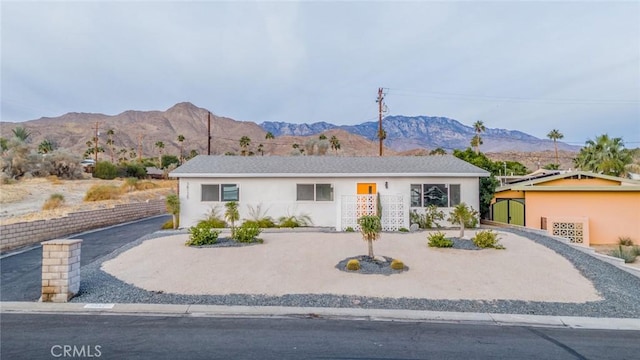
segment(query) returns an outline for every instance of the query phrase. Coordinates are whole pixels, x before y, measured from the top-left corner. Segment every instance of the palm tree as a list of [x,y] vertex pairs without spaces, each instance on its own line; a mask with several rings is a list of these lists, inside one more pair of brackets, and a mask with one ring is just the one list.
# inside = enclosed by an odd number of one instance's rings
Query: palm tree
[[464,237],[465,224],[470,222],[470,221],[474,215],[467,205],[463,202],[455,206],[451,212],[448,221],[454,224],[460,224],[460,238]]
[[549,139],[553,140],[554,144],[555,152],[556,163],[559,167],[559,160],[557,144],[557,140],[561,139],[565,136],[558,130],[556,129],[552,129],[547,135]]
[[429,155],[446,155],[447,153],[443,148],[439,147],[430,152]]
[[126,148],[121,148],[118,153],[119,153],[118,163],[122,163],[127,161],[128,160],[127,156],[127,152],[128,152]]
[[21,141],[26,143],[28,139],[31,134],[29,131],[27,131],[25,127],[19,126],[12,130],[12,131],[15,137]]
[[133,147],[132,146],[129,150],[129,158],[133,160],[134,159],[137,157],[136,149]]
[[326,135],[322,134],[319,136],[319,140],[325,140],[327,139]]
[[113,129],[109,129],[107,132],[108,138],[105,143],[109,146],[111,163],[115,162],[114,161],[114,141],[113,139],[114,131]]
[[183,151],[183,143],[185,139],[185,138],[183,135],[179,134],[177,138],[177,140],[180,144],[180,150],[179,163],[182,164],[184,160]]
[[367,241],[368,245],[368,255],[370,258],[374,258],[373,245],[373,241],[374,241],[380,238],[380,233],[382,230],[381,222],[379,217],[375,215],[367,215],[359,218],[358,223],[360,226],[363,240]]
[[595,140],[588,139],[583,147],[580,151],[577,157],[574,161],[575,165],[582,170],[586,170],[613,176],[620,176],[624,174],[626,165],[632,163],[632,158],[629,150],[624,148],[623,142],[621,138],[611,138],[606,134],[595,137]]
[[239,141],[240,147],[242,148],[241,153],[241,155],[246,156],[247,156],[248,152],[247,150],[251,142],[251,139],[247,136],[242,136]]
[[480,153],[479,152],[479,145],[482,145],[483,143],[482,138],[478,135],[477,134],[473,136],[470,143],[471,147],[476,149],[476,154]]
[[339,151],[341,147],[340,142],[336,136],[334,134],[330,139],[331,149],[335,151],[337,155],[338,149]]
[[257,152],[259,152],[263,157],[264,153],[263,147],[264,147],[262,143],[260,143],[257,148]]
[[225,209],[226,207],[225,216],[226,220],[231,224],[231,228],[232,238],[236,237],[235,236],[235,222],[239,220],[240,217],[238,207],[238,203],[234,201],[230,201],[226,203],[225,204]]
[[[475,142],[476,152],[477,153],[479,153],[479,146],[483,143],[481,138],[480,135],[481,133],[486,131],[486,128],[482,121],[478,120],[473,124],[474,130],[476,134],[475,138],[477,138]],[[472,141],[473,143],[473,138]]]
[[54,148],[54,143],[51,141],[47,139],[44,139],[38,146],[38,153],[43,154],[45,154],[53,152]]
[[161,163],[162,153],[165,146],[165,144],[161,141],[157,141],[154,145],[158,150],[159,155],[158,158],[158,168],[162,167],[161,166]]
[[272,132],[267,132],[265,136],[266,141],[267,140],[271,140],[275,138]]

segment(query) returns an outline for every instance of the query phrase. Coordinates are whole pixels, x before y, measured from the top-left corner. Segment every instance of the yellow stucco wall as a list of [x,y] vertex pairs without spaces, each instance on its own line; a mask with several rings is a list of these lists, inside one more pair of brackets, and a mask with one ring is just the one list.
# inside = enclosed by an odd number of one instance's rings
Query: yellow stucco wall
[[525,208],[526,226],[531,228],[540,229],[541,217],[589,217],[590,244],[617,244],[619,236],[630,236],[636,244],[640,244],[640,192],[550,192],[530,191],[525,193]]

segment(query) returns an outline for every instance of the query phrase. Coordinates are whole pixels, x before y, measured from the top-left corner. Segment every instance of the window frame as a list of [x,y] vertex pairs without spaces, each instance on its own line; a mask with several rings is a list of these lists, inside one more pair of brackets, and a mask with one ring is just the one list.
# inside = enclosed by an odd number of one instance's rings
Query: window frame
[[[425,208],[431,205],[435,205],[439,208],[452,208],[462,202],[462,184],[458,183],[440,183],[432,182],[428,183],[410,183],[410,208]],[[446,197],[446,206],[441,206],[442,202],[437,203],[425,201],[427,190],[435,189],[443,193],[444,197]],[[442,192],[442,188],[446,189],[446,193]],[[416,200],[420,202],[416,205]]]
[[[233,184],[226,183],[224,184],[219,183],[213,184],[208,183],[206,184],[201,184],[201,198],[200,202],[228,202],[232,201],[239,202],[239,187],[240,187],[237,183]],[[204,192],[205,187],[213,187],[217,188],[215,200],[205,200],[205,190]],[[225,194],[224,188],[225,186],[229,187],[230,186],[234,186],[235,188],[234,194],[236,198],[232,199],[228,198]]]
[[[334,184],[330,183],[296,183],[296,202],[334,202]],[[300,199],[300,187],[312,187],[311,194],[312,198]],[[323,188],[326,186],[328,189],[329,198],[325,200],[324,196],[318,196],[322,190],[320,190],[319,185]]]

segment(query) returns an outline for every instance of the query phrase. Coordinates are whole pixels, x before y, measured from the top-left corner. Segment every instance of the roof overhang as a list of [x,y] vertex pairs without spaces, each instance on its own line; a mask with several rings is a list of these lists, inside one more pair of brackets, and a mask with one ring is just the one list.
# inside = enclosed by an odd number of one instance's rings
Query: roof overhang
[[221,174],[189,173],[170,173],[168,177],[177,178],[363,178],[384,177],[388,178],[411,177],[453,177],[476,178],[489,176],[489,173],[401,173],[234,173]]

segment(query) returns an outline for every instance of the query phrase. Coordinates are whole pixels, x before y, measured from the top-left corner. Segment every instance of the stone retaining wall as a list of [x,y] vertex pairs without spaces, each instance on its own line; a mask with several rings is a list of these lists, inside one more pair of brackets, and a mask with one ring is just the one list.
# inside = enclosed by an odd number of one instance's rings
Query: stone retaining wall
[[112,208],[85,211],[70,213],[65,217],[12,224],[0,226],[0,251],[6,251],[25,246],[39,243],[43,241],[65,237],[69,235],[93,229],[121,223],[156,215],[166,214],[165,201],[162,199],[145,202],[124,204],[117,205]]

